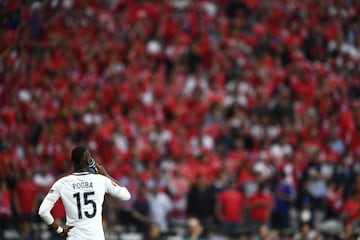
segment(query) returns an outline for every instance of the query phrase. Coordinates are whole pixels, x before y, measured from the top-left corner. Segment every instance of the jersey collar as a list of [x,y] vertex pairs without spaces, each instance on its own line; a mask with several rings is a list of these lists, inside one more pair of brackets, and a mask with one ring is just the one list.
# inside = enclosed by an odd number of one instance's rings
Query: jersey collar
[[92,174],[89,172],[76,172],[72,173],[72,175],[83,175]]

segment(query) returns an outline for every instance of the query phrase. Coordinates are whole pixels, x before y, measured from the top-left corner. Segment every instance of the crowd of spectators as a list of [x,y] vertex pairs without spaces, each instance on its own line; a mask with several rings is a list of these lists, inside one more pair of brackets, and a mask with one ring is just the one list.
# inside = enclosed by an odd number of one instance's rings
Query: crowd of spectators
[[[139,232],[151,239],[176,232],[188,239],[207,239],[215,234],[235,238],[240,235],[245,239],[313,239],[353,239],[360,220],[360,1],[356,0],[110,0],[51,0],[47,1],[5,0],[0,3],[0,233],[14,227],[24,239],[37,239],[35,226],[38,203],[56,179],[69,172],[69,154],[73,146],[79,144],[88,146],[98,163],[103,164],[109,173],[130,189],[133,197],[130,202],[120,203],[110,198],[105,207],[104,222],[108,237],[120,232]],[[59,219],[65,219],[60,202],[53,213]]]

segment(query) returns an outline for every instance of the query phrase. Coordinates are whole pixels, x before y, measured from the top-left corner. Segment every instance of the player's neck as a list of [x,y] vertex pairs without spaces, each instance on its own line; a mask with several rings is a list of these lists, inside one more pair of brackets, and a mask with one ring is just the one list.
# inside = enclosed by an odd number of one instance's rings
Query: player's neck
[[83,168],[74,168],[74,172],[76,173],[83,172],[87,172],[90,170],[86,167],[81,167]]

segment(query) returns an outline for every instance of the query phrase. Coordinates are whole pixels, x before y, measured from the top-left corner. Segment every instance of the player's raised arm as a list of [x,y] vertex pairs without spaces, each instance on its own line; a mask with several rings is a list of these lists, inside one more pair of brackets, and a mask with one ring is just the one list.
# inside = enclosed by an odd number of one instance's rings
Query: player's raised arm
[[98,171],[97,173],[102,175],[108,178],[109,180],[110,181],[106,182],[106,189],[107,193],[124,201],[128,201],[131,197],[131,195],[127,188],[123,186],[116,180],[108,174],[104,167],[102,165],[98,165]]

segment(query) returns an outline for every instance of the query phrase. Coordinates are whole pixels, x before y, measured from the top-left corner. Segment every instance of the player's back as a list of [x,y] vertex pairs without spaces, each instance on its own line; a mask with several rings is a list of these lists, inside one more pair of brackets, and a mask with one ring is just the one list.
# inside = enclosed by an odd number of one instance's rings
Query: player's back
[[102,175],[85,172],[83,173],[74,173],[59,179],[57,183],[53,186],[59,191],[66,213],[66,225],[75,227],[69,232],[68,239],[104,239],[102,225],[102,205],[104,200],[104,196],[107,191],[107,184],[111,181]]

